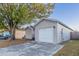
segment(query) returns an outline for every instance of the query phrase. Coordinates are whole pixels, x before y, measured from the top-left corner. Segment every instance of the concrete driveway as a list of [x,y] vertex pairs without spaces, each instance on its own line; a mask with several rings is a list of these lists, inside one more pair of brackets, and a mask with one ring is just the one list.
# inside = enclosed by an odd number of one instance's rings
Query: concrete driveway
[[54,44],[39,42],[41,43],[34,42],[30,42],[32,43],[26,43],[18,45],[11,46],[4,48],[0,48],[0,56],[50,56],[54,54],[58,51],[64,46],[62,45],[54,45]]

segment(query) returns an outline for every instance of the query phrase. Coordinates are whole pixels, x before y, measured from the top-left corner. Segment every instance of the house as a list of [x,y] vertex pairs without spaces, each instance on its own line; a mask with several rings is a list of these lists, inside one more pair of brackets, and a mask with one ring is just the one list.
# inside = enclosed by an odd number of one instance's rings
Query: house
[[26,39],[31,39],[29,40],[34,39],[34,27],[35,23],[30,23],[32,24],[28,24],[22,25],[18,28],[26,31],[25,32],[25,33],[23,38]]
[[26,33],[24,37],[26,39],[33,39],[34,37],[34,31],[32,26],[27,27],[25,29],[25,33]]
[[73,31],[75,32],[71,32],[71,39],[74,40],[79,40],[79,31]]
[[[36,24],[31,27],[31,28],[28,27],[26,28],[26,35],[25,36],[26,38],[29,38],[32,39],[33,36],[35,38],[35,41],[37,41],[37,42],[47,42],[47,43],[53,43],[54,44],[60,43],[64,41],[70,40],[70,34],[73,30],[67,26],[66,25],[59,21],[54,19],[49,19],[49,18],[48,19],[43,19],[36,23]],[[27,29],[29,29],[27,30]],[[27,33],[27,32],[29,32]],[[28,31],[29,30],[29,31]]]

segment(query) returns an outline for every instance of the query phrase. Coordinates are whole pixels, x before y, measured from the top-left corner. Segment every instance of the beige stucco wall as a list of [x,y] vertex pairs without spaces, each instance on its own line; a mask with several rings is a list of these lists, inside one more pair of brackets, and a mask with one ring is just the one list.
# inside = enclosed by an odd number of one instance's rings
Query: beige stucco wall
[[[39,41],[39,34],[38,30],[42,28],[51,28],[49,27],[53,28],[53,26],[57,27],[56,22],[52,22],[45,20],[44,20],[38,24],[35,28],[35,39],[38,43]],[[56,33],[57,31],[55,27],[54,34],[54,43],[56,43],[57,39],[56,41],[57,38]]]
[[22,39],[24,37],[25,33],[25,31],[23,30],[16,30],[15,35],[16,38],[18,39]]

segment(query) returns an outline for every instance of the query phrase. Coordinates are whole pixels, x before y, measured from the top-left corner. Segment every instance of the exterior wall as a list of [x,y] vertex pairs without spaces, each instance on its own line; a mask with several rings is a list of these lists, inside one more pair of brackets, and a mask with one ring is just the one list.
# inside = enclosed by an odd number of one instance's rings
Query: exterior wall
[[56,35],[57,29],[57,27],[56,22],[52,22],[45,20],[44,20],[38,24],[35,28],[35,40],[39,42],[39,34],[38,30],[42,28],[51,28],[55,27],[54,30],[54,41],[56,44],[57,38],[57,33]]
[[25,33],[25,31],[21,30],[16,30],[15,35],[16,38],[18,39],[22,39],[24,37]]
[[25,37],[24,38],[28,39],[32,39],[33,37],[33,30],[29,29],[27,29],[25,33]]
[[64,41],[70,40],[70,32],[71,32],[73,31],[69,29],[62,25],[58,23],[57,24],[57,43],[60,43]]

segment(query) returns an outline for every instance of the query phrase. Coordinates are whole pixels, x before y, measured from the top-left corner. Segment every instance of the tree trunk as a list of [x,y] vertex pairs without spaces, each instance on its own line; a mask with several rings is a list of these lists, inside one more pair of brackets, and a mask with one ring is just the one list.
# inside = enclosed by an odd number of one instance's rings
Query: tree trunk
[[15,37],[15,29],[12,33],[12,35],[11,39],[13,40],[17,39]]
[[15,29],[12,29],[11,32],[11,40],[15,40],[16,39],[15,36]]

